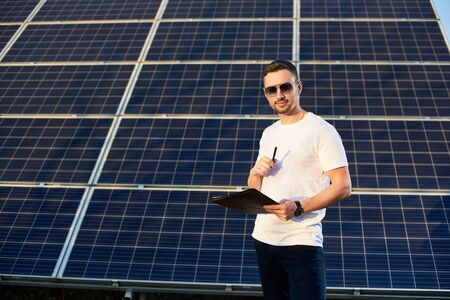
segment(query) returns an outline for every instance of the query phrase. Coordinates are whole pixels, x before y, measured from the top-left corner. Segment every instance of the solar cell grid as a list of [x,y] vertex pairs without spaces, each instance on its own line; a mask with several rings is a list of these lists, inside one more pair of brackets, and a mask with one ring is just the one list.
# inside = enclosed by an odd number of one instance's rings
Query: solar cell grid
[[258,1],[232,0],[224,1],[216,0],[210,1],[196,0],[192,1],[172,0],[168,2],[164,15],[164,18],[266,18],[268,17],[289,18],[293,16],[293,6],[292,1],[288,0],[274,1],[263,0]]
[[40,0],[2,0],[0,3],[0,11],[2,12],[0,15],[0,22],[21,22],[25,21],[36,5]]
[[306,18],[425,18],[436,19],[430,0],[414,0],[410,1],[400,0],[360,0],[356,1],[352,0],[334,0],[330,1],[316,0],[301,0],[301,17]]
[[323,22],[306,22],[300,22],[300,60],[330,60],[381,61],[450,61],[450,55],[437,22],[343,22],[339,21]]
[[171,281],[184,282],[213,282],[251,283],[256,281],[258,276],[251,242],[250,231],[252,227],[253,219],[208,203],[211,196],[210,192],[165,191],[96,190],[91,201],[64,273],[64,277],[101,278],[117,278],[133,280]]
[[256,125],[260,123],[250,120],[243,120],[167,119],[124,119],[121,123],[100,178],[101,183],[159,184],[179,185],[241,185],[245,184],[248,172],[256,156],[255,150],[258,144],[256,137],[260,137],[263,127]]
[[288,59],[292,59],[292,22],[281,21],[261,22],[263,21],[199,22],[189,22],[161,23],[155,36],[146,60],[221,60]]
[[147,65],[143,67],[126,110],[127,113],[138,114],[264,114],[269,115],[273,113],[265,100],[261,86],[261,79],[262,65],[180,65]]
[[20,27],[18,26],[12,25],[9,25],[5,26],[0,26],[0,52],[3,51],[4,48],[12,37],[17,29]]
[[0,181],[25,182],[83,183],[87,183],[104,142],[111,123],[111,119],[0,119]]
[[110,61],[137,60],[144,42],[151,27],[151,23],[118,23],[116,24],[69,24],[47,25],[31,25],[24,31],[4,58],[3,62],[25,62],[32,61],[36,62],[51,61]]
[[38,66],[0,67],[0,84],[3,88],[0,92],[0,114],[47,114],[51,113],[64,114],[93,114],[98,113],[115,114],[126,87],[133,68],[127,65],[117,66]]
[[450,104],[448,100],[450,96],[450,70],[449,66],[377,65],[300,65],[300,76],[304,86],[301,97],[301,102],[304,107],[316,111],[320,115],[384,116],[418,116],[445,117],[450,116]]
[[51,276],[70,228],[83,193],[85,189],[35,188],[9,187],[0,187],[0,274]]
[[442,252],[442,244],[449,238],[448,209],[450,197],[444,196],[433,196],[353,195],[350,199],[346,200],[338,205],[327,209],[327,215],[323,222],[325,239],[324,247],[327,265],[327,285],[332,286],[350,287],[359,286],[374,288],[403,288],[419,289],[423,288],[442,289],[449,289],[448,275],[448,247]]
[[448,171],[450,166],[449,147],[449,131],[446,122],[406,121],[333,121],[343,140],[346,150],[353,187],[382,189],[382,188],[405,189],[441,189],[445,190],[449,188],[450,176]]
[[153,0],[99,0],[95,1],[85,0],[47,0],[36,16],[33,19],[33,21],[52,21],[75,20],[95,20],[118,19],[151,19],[155,17],[161,1]]

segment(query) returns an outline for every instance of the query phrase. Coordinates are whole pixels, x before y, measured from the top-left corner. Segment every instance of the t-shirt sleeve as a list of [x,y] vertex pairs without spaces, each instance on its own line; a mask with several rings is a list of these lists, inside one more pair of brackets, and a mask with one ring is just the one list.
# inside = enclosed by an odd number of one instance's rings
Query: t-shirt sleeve
[[340,136],[336,130],[333,126],[329,125],[324,127],[319,137],[319,160],[324,171],[325,172],[341,167],[348,166],[347,158],[343,144]]
[[259,159],[265,155],[266,143],[266,139],[267,131],[268,129],[266,128],[263,132],[259,142],[259,147],[257,159],[256,161],[260,160]]

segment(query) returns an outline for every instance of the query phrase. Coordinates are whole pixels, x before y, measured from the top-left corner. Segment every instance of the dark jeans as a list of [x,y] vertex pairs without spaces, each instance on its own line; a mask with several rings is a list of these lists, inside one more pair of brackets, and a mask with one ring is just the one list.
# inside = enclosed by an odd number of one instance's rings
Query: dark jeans
[[277,300],[281,300],[288,299],[293,300],[326,299],[326,289],[324,259],[323,249],[320,247],[299,245],[293,246],[273,246],[254,240],[254,243],[257,255],[261,281],[264,295],[264,299]]

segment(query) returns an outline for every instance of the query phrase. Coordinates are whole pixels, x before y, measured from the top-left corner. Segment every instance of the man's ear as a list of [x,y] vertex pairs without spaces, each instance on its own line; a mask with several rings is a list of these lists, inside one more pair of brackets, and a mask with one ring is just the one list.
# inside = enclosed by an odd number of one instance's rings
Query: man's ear
[[298,94],[301,95],[303,87],[303,85],[301,81],[298,81],[297,88],[298,86]]
[[266,99],[267,101],[268,99],[268,98],[265,91],[265,90],[264,86],[262,89],[263,89],[263,93]]

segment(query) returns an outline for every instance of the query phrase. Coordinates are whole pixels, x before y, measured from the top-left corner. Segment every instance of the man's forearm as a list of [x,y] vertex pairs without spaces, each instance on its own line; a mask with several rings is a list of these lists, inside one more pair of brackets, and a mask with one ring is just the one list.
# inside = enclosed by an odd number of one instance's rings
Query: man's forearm
[[[333,184],[328,187],[314,196],[308,199],[301,202],[302,207],[304,212],[306,213],[325,208],[336,203],[337,202],[346,198],[350,195],[350,184],[349,186]],[[284,221],[290,220],[294,215],[297,207],[292,200],[282,199],[278,205],[267,205],[263,207],[268,213],[272,213],[276,215],[280,219]]]
[[314,196],[302,202],[302,206],[305,212],[309,212],[325,208],[330,206],[340,201],[349,197],[351,193],[351,187],[347,185],[332,184]]
[[254,175],[250,173],[250,174],[248,178],[247,184],[249,188],[253,188],[259,191],[260,191],[262,183],[262,177],[258,175],[254,174]]
[[344,199],[349,197],[351,193],[351,179],[348,171],[348,167],[341,167],[330,171],[325,174],[331,179],[332,184],[314,196],[302,202],[302,206],[305,212],[315,211],[332,205]]

